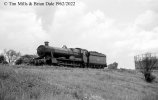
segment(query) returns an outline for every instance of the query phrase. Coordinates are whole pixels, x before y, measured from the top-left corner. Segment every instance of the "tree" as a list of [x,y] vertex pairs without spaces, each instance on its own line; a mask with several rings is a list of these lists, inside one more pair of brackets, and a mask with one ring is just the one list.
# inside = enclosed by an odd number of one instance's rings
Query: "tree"
[[152,82],[155,78],[156,77],[152,75],[152,73],[155,68],[155,66],[158,60],[156,57],[157,56],[152,56],[152,54],[150,53],[146,53],[145,56],[144,54],[142,59],[137,61],[137,64],[140,66],[138,66],[140,71],[144,76],[146,81],[148,82]]
[[20,57],[21,53],[20,52],[16,52],[16,51],[11,49],[9,50],[4,50],[4,57],[5,55],[6,59],[10,65],[11,64],[12,64]]

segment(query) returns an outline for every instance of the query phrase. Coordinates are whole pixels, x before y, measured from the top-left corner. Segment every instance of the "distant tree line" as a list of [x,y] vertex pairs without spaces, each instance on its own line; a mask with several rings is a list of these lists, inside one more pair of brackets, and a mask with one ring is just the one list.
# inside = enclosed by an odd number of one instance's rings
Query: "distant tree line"
[[27,55],[21,55],[21,53],[16,51],[12,49],[8,50],[5,49],[1,55],[0,53],[0,64],[7,64],[14,65],[27,64],[27,65],[32,63],[32,61],[31,63],[32,59],[38,57],[35,55],[31,55],[25,54]]

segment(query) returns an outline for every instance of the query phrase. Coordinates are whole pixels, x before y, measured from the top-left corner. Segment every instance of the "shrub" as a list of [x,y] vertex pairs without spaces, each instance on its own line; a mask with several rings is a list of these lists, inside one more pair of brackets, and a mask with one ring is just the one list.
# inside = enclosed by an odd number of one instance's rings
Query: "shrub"
[[4,62],[5,61],[5,57],[2,55],[0,55],[0,63]]
[[146,53],[144,57],[142,58],[143,59],[136,62],[139,64],[139,69],[144,76],[144,77],[147,83],[148,82],[152,82],[156,77],[152,75],[152,73],[155,67],[156,62],[158,61],[156,57],[152,56],[151,57],[151,53]]
[[32,64],[32,59],[37,57],[33,55],[25,55],[23,56],[22,56],[18,59],[17,59],[15,63],[16,65],[25,64],[29,65]]
[[119,64],[115,62],[113,63],[108,65],[108,69],[117,69],[118,65]]
[[151,74],[151,72],[147,72],[143,73],[146,81],[148,82],[152,82],[156,77]]
[[8,61],[7,63],[6,59],[4,55],[0,55],[0,64],[8,64]]

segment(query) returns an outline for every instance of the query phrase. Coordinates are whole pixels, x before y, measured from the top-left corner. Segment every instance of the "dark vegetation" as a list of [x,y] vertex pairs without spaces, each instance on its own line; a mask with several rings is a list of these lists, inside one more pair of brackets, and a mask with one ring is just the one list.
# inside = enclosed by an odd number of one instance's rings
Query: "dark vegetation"
[[14,64],[18,65],[22,64],[31,65],[33,64],[33,59],[38,57],[35,55],[24,55],[22,56],[14,62],[16,63]]
[[6,60],[5,56],[1,54],[0,57],[0,64],[8,64],[8,62]]
[[15,65],[13,64],[18,65],[22,65],[20,64],[28,65],[32,65],[33,63],[33,59],[38,57],[36,56],[38,55],[32,55],[24,54],[26,55],[21,55],[21,53],[11,49],[10,50],[6,50],[5,48],[4,52],[0,55],[0,64],[6,64]]
[[113,63],[108,65],[108,69],[117,69],[118,65],[118,63],[116,62]]
[[156,56],[152,56],[151,53],[149,53],[145,54],[145,57],[141,58],[143,59],[136,62],[139,64],[139,68],[140,72],[144,75],[145,81],[150,83],[153,82],[156,77],[152,74],[153,70],[155,70],[155,67],[158,67],[156,64],[158,62],[158,58],[157,60]]

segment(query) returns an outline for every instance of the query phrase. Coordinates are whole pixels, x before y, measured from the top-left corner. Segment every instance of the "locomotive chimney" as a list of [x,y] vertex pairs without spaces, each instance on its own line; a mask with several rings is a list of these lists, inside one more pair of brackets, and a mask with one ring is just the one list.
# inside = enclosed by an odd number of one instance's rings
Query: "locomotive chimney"
[[45,43],[45,46],[49,46],[49,42],[47,41],[43,42]]

